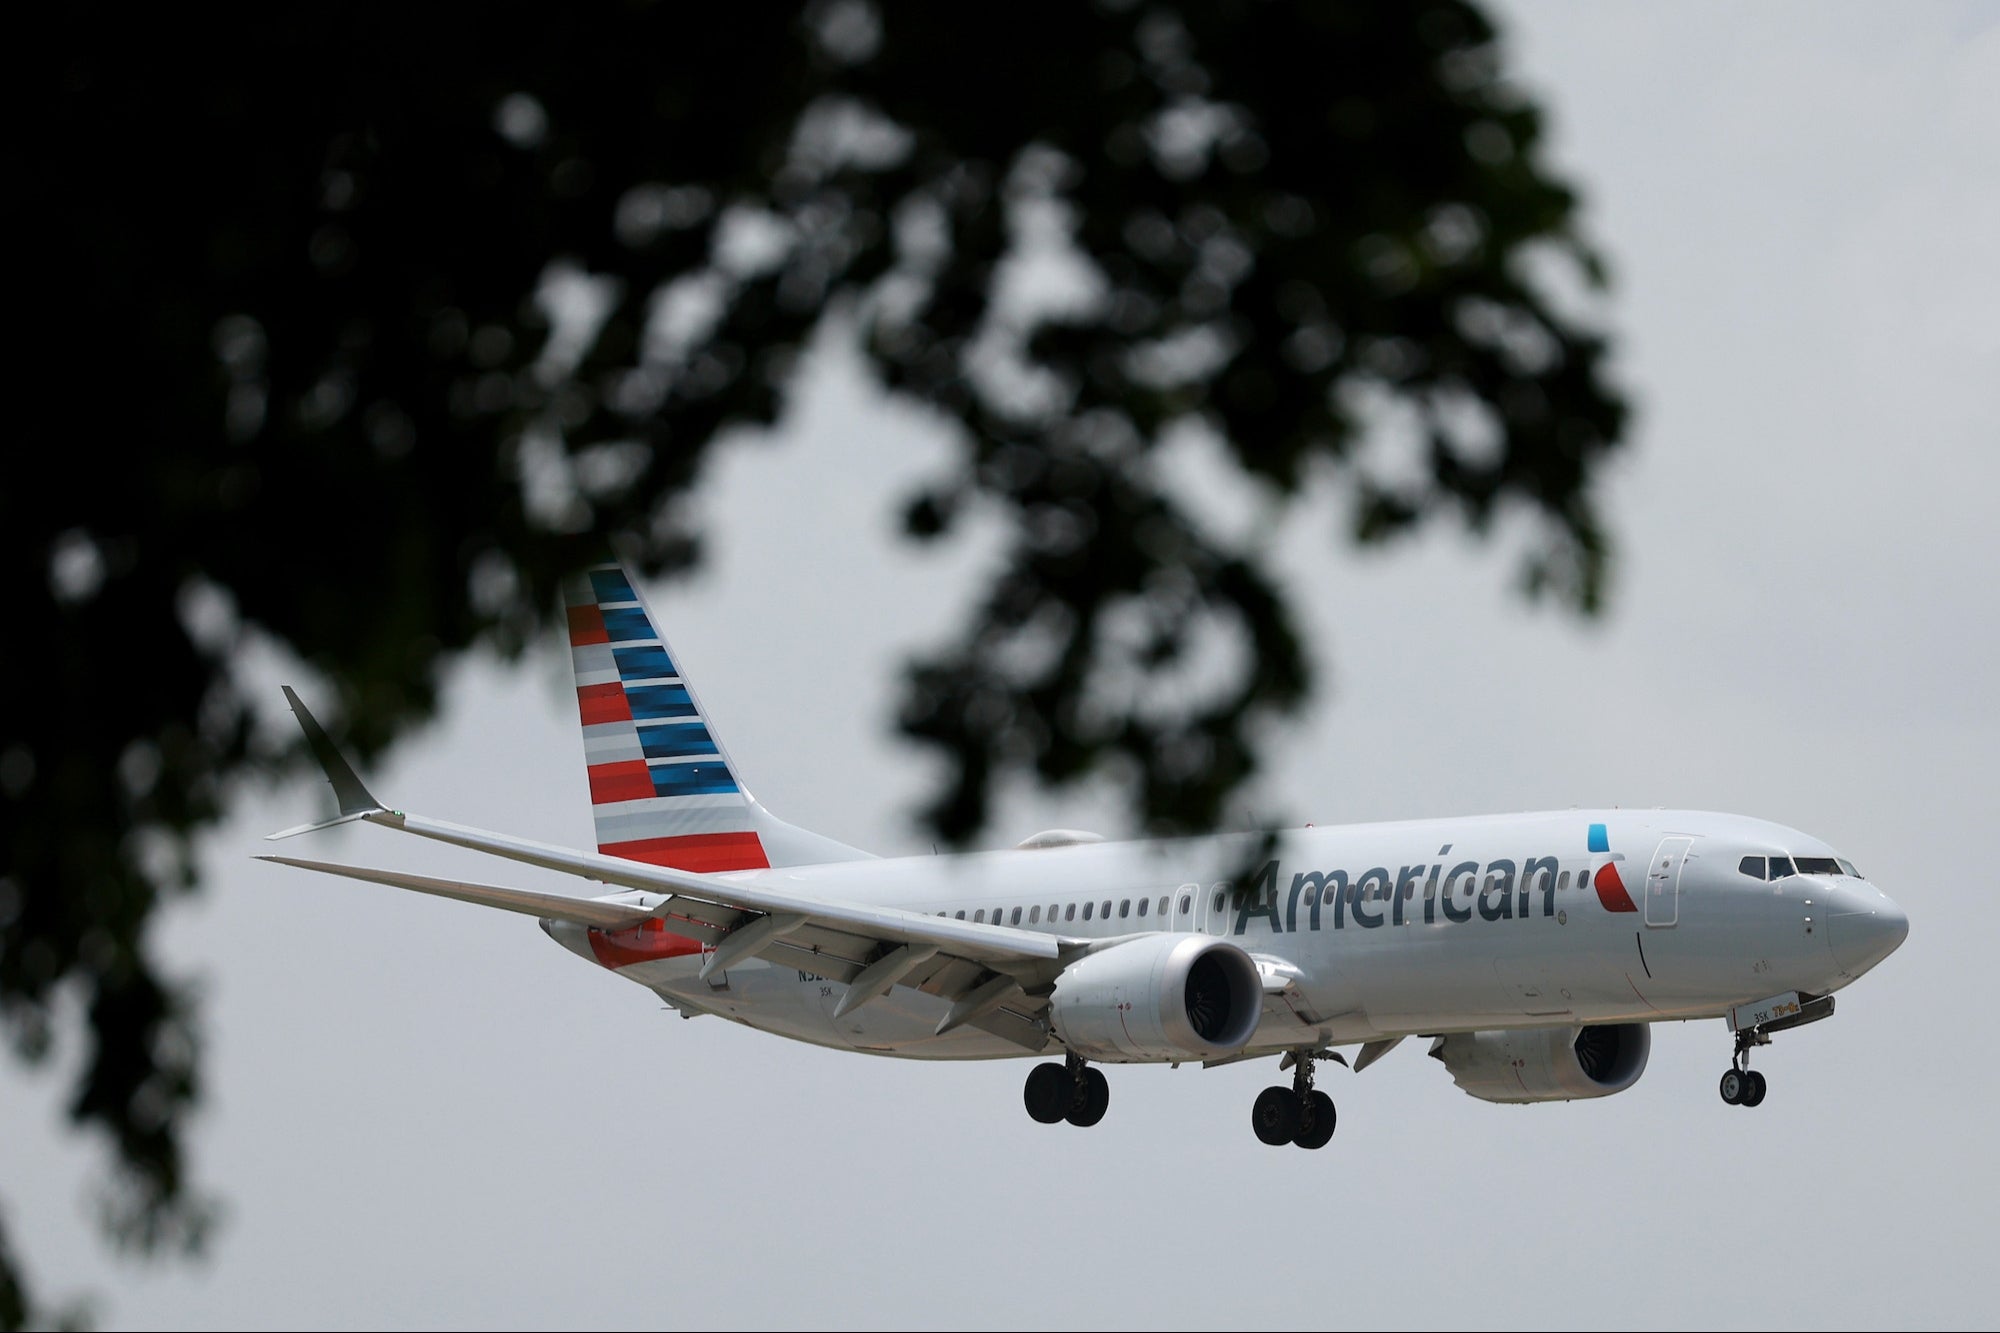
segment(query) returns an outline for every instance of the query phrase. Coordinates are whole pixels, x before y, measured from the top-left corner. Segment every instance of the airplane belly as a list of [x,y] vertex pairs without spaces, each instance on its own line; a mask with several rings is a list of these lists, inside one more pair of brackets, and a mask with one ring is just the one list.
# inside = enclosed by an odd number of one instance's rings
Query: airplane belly
[[833,1013],[847,989],[843,984],[807,971],[756,960],[728,968],[717,985],[696,977],[699,958],[676,958],[619,968],[619,975],[649,988],[687,1012],[728,1018],[767,1033],[830,1048],[919,1059],[984,1059],[1026,1057],[1032,1054],[1021,1046],[968,1024],[940,1037],[935,1030],[949,1009],[948,1001],[901,986],[842,1017]]
[[836,984],[822,1001],[829,1025],[843,1045],[859,1052],[923,1059],[981,1059],[1027,1057],[1032,1053],[1021,1046],[968,1024],[940,1036],[935,1031],[950,1009],[949,1001],[901,986],[836,1019],[832,1013],[847,988]]
[[816,995],[799,982],[797,970],[755,962],[728,969],[720,986],[687,974],[644,982],[670,1001],[691,1014],[706,1013],[728,1018],[769,1033],[822,1046],[844,1048],[846,1044],[815,1001]]
[[1646,984],[1637,950],[1628,932],[1610,923],[1566,914],[1560,919],[1458,924],[1410,922],[1403,929],[1344,934],[1328,951],[1324,968],[1339,983],[1315,989],[1329,1011],[1347,1020],[1337,1040],[1367,1039],[1373,1036],[1510,1026],[1661,1016],[1627,980],[1627,970]]

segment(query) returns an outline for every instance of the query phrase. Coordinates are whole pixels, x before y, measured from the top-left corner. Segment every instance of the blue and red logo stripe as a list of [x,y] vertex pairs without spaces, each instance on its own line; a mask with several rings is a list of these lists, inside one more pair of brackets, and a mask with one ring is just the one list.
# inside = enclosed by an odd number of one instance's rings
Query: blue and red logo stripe
[[1603,907],[1611,912],[1636,912],[1637,908],[1628,891],[1616,866],[1624,860],[1623,854],[1610,853],[1607,826],[1601,822],[1589,825],[1588,849],[1595,856],[1605,856],[1603,863],[1597,866],[1592,876],[1592,883]]

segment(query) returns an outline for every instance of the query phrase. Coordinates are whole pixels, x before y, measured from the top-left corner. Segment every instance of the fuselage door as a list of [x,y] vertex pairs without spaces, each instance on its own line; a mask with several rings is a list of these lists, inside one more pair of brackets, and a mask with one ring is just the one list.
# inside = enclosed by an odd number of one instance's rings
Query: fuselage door
[[1645,886],[1645,924],[1649,927],[1673,927],[1678,921],[1678,886],[1685,860],[1694,838],[1682,836],[1671,836],[1662,840],[1650,863]]

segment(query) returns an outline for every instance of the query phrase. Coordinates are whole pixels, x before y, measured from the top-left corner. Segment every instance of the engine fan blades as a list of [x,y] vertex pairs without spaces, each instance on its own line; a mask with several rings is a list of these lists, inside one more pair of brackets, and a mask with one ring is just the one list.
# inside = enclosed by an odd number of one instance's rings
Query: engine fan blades
[[1619,1050],[1619,1037],[1616,1029],[1609,1027],[1585,1027],[1579,1033],[1573,1046],[1579,1066],[1588,1078],[1600,1083],[1609,1082]]
[[1185,997],[1189,1021],[1196,1033],[1204,1040],[1214,1040],[1224,1029],[1227,1017],[1229,989],[1219,964],[1208,956],[1197,960],[1190,970]]

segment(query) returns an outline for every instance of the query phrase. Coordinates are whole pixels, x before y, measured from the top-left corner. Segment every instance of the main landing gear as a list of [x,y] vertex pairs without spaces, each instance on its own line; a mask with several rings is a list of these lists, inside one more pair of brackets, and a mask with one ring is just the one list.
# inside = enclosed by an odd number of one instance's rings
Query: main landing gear
[[1074,1053],[1068,1053],[1063,1064],[1050,1062],[1037,1065],[1028,1075],[1024,1090],[1024,1102],[1031,1117],[1040,1123],[1051,1124],[1065,1120],[1078,1127],[1093,1126],[1102,1119],[1108,1107],[1109,1093],[1108,1084],[1103,1074]]
[[1261,1142],[1275,1147],[1290,1143],[1305,1149],[1319,1149],[1330,1141],[1336,1126],[1336,1110],[1329,1095],[1313,1089],[1315,1055],[1309,1051],[1293,1052],[1294,1081],[1292,1087],[1272,1086],[1262,1091],[1253,1104],[1253,1129]]
[[1762,1102],[1766,1094],[1766,1080],[1762,1074],[1749,1069],[1749,1052],[1754,1045],[1769,1045],[1771,1038],[1759,1029],[1749,1028],[1736,1032],[1732,1067],[1721,1077],[1719,1091],[1722,1099],[1726,1104],[1754,1107]]

